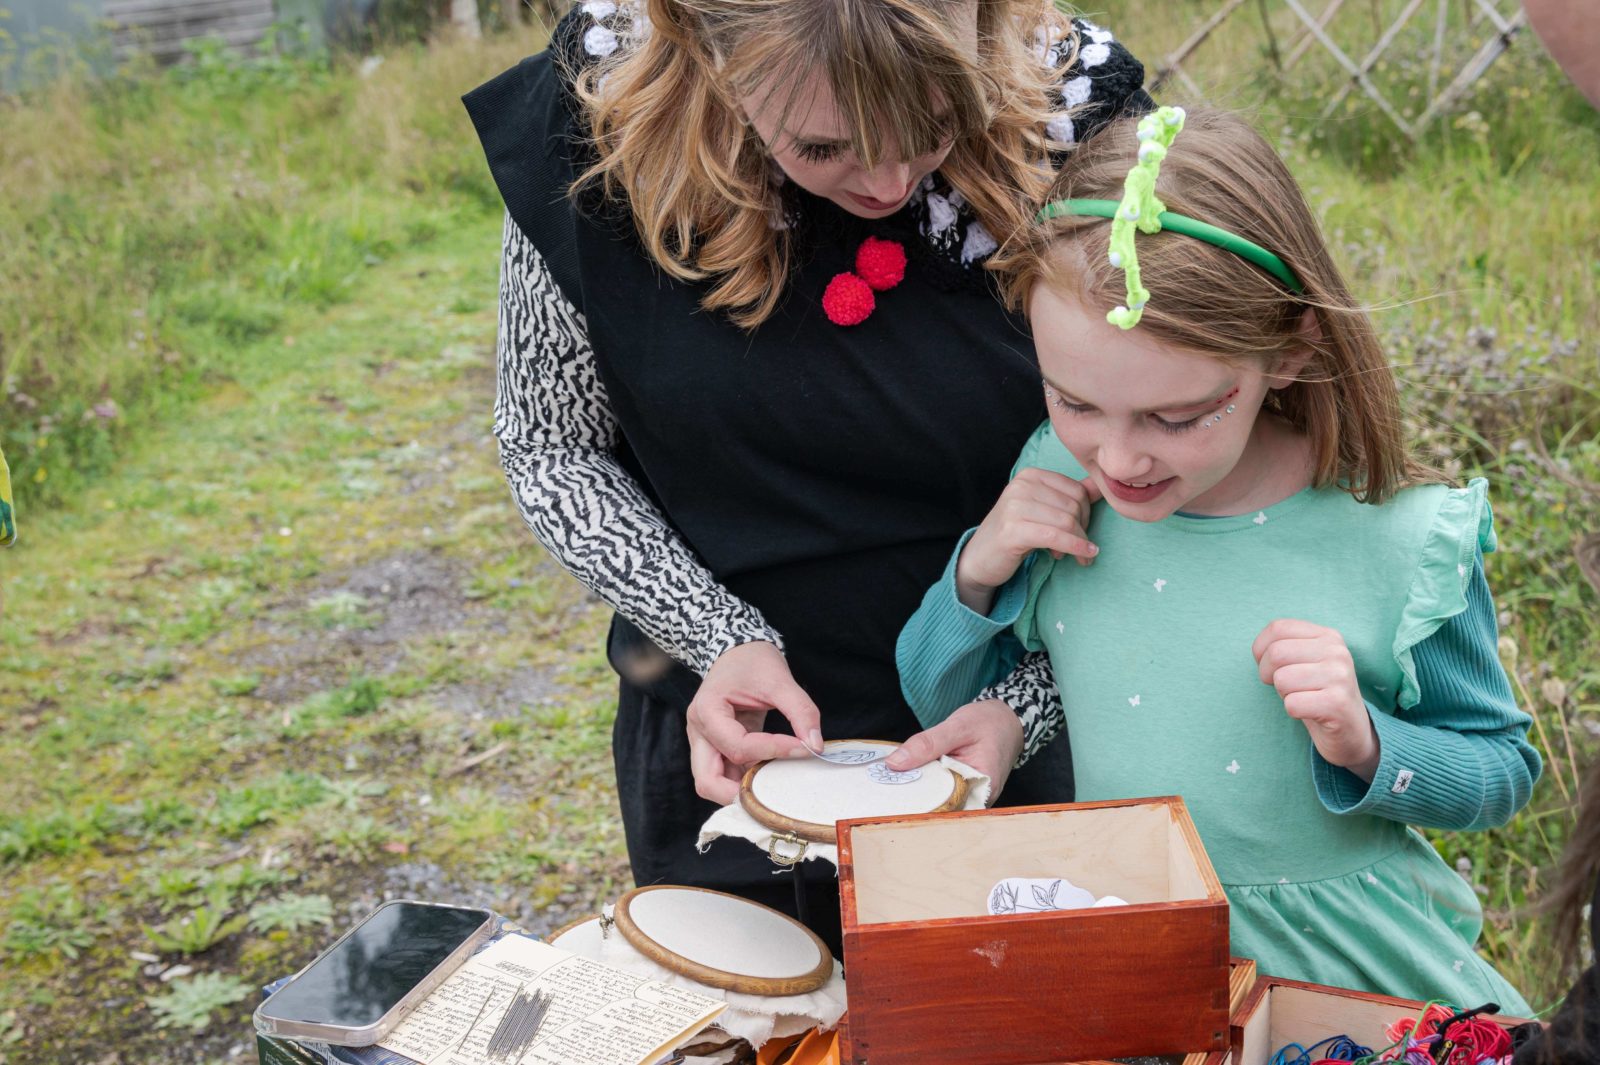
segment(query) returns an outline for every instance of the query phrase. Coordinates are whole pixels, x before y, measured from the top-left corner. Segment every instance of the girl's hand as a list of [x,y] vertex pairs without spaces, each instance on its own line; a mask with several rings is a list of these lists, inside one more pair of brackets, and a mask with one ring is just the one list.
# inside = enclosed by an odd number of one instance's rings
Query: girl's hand
[[1370,784],[1379,763],[1380,752],[1379,740],[1359,687],[1353,659],[1340,632],[1301,620],[1279,619],[1270,623],[1257,637],[1252,648],[1262,682],[1273,686],[1283,699],[1288,716],[1303,721],[1317,750],[1328,763],[1345,768]]
[[966,704],[939,724],[910,738],[885,760],[889,769],[900,771],[921,766],[948,755],[981,772],[991,780],[991,804],[999,794],[1022,749],[1024,737],[1020,720],[1010,706],[999,699]]
[[1082,565],[1090,564],[1099,549],[1085,537],[1091,507],[1102,495],[1092,480],[1079,481],[1056,472],[1026,467],[1015,476],[962,551],[956,570],[957,593],[962,603],[978,613],[988,615],[994,591],[1012,577],[1025,557],[1035,549],[1049,549],[1057,559],[1069,553]]
[[[822,750],[819,709],[793,679],[783,654],[773,643],[758,641],[738,645],[722,653],[709,669],[687,711],[687,729],[696,791],[701,797],[725,805],[736,801],[745,766],[774,758],[810,756],[805,745],[796,736],[805,736],[814,750]],[[795,737],[760,731],[771,708],[776,708],[790,722]]]

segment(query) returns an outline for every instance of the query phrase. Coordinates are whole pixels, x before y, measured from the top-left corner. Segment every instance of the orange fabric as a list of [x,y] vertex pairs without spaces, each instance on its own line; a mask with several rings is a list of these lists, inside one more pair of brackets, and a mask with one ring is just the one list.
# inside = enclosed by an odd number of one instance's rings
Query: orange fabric
[[[813,1030],[797,1039],[770,1040],[758,1052],[756,1065],[816,1065],[841,1065],[838,1031],[824,1032]],[[792,1048],[794,1052],[785,1056]]]

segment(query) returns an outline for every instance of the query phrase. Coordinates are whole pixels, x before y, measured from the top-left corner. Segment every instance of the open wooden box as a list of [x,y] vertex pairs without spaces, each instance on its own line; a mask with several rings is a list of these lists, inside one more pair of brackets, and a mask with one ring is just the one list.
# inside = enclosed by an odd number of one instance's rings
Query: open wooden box
[[[843,948],[850,991],[849,1060],[861,1065],[925,1062],[1024,1065],[1116,1057],[1218,1051],[1227,1049],[1229,978],[1227,902],[1181,799],[1165,798],[974,811],[839,822]],[[1128,906],[995,916],[985,912],[989,890],[1007,876],[1064,877],[1097,896],[1119,895]]]
[[[1231,1023],[1231,1052],[1211,1056],[1206,1065],[1267,1065],[1277,1050],[1294,1041],[1305,1046],[1342,1034],[1376,1050],[1388,1045],[1385,1029],[1403,1016],[1419,1016],[1425,1004],[1415,1001],[1270,977],[1260,978]],[[1487,1018],[1508,1029],[1526,1023],[1524,1019],[1498,1016]]]

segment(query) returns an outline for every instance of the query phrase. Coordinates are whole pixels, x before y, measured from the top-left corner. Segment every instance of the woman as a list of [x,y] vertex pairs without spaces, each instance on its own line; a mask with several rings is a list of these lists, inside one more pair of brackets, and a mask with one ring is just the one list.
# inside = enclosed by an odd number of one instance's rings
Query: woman
[[[550,47],[465,97],[506,206],[495,436],[522,516],[553,555],[618,611],[607,650],[622,679],[614,747],[628,850],[637,882],[703,884],[788,909],[789,890],[763,854],[729,843],[697,855],[694,835],[716,804],[734,801],[741,769],[761,758],[805,756],[823,737],[904,739],[917,725],[900,692],[893,659],[895,637],[962,530],[975,524],[1006,479],[1012,455],[1044,413],[1024,331],[997,301],[983,266],[1001,236],[1024,222],[1049,183],[1055,158],[1101,121],[1149,105],[1139,65],[1099,27],[1061,17],[1046,0],[652,0],[640,7],[590,0],[558,25]],[[989,694],[1020,711],[1054,696],[1048,673],[1032,659]],[[836,884],[831,870],[808,870],[812,921],[837,950]],[[847,279],[868,237],[879,238],[859,268],[883,286],[903,267],[903,279],[875,295]]]

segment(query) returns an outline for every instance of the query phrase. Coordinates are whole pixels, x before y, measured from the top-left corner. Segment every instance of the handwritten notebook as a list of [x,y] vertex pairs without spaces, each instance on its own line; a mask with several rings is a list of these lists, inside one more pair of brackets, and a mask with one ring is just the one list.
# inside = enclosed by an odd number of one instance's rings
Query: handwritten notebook
[[[653,1065],[686,1037],[700,1030],[726,1007],[724,1003],[693,992],[640,977],[515,934],[503,938],[465,963],[380,1044],[426,1065]],[[550,997],[549,1009],[535,1036],[509,1053],[490,1056],[489,1044],[513,1001],[538,991]]]

